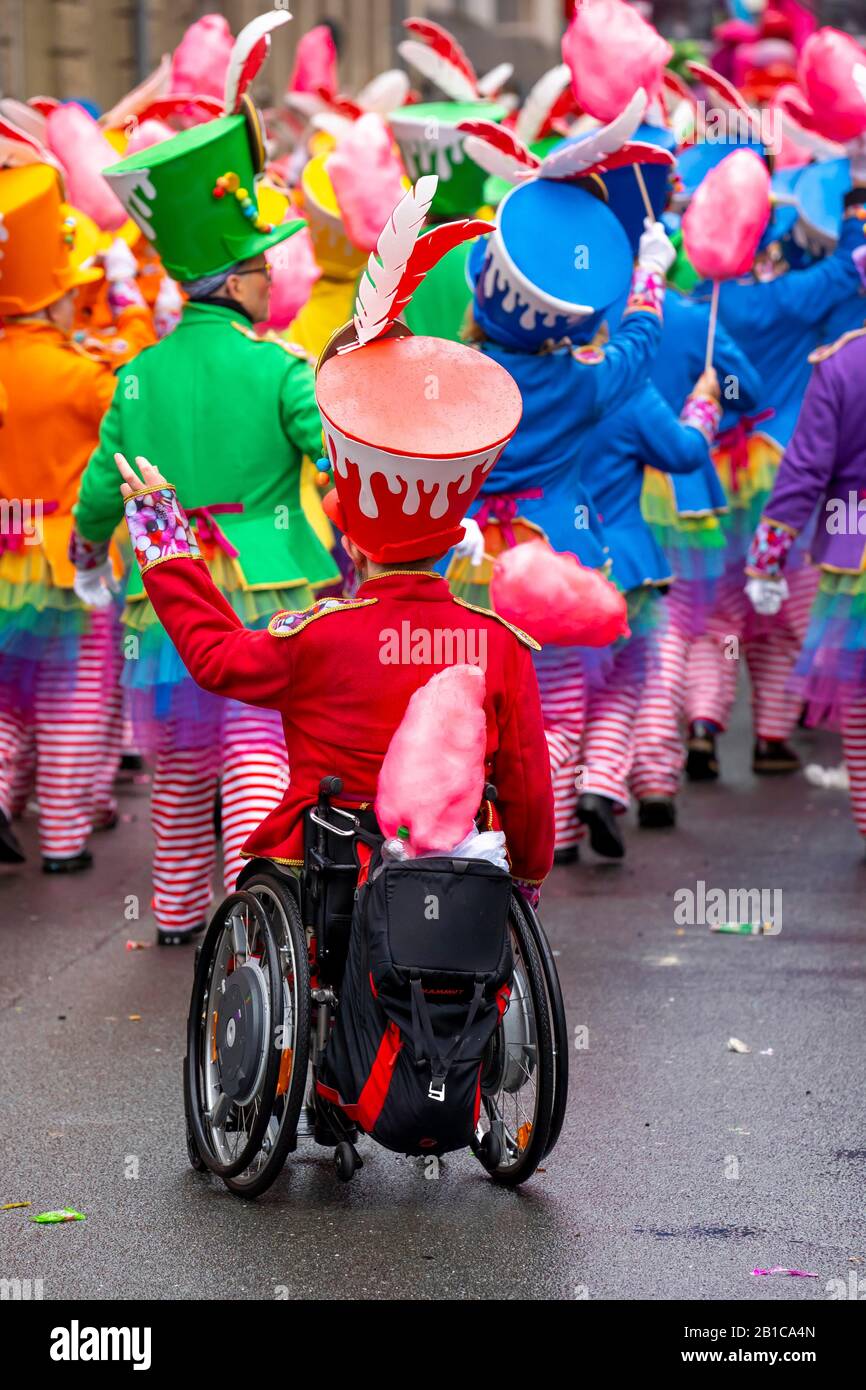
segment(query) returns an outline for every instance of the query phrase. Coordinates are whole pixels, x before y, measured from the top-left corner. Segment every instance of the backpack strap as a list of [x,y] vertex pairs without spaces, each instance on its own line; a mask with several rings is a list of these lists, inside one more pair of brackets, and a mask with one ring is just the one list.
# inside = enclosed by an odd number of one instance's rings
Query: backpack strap
[[427,1096],[432,1100],[444,1102],[447,1075],[454,1063],[458,1060],[481,1003],[484,985],[483,977],[476,975],[474,991],[464,1026],[444,1055],[440,1053],[432,1028],[427,1000],[424,996],[419,970],[412,970],[410,977],[413,1043],[417,1064],[421,1066],[430,1064],[431,1080]]

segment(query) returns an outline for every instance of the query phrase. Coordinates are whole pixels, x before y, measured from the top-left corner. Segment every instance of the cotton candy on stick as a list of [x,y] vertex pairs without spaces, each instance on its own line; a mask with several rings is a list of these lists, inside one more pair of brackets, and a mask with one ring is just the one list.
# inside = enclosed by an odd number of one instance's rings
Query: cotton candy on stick
[[45,122],[49,148],[63,166],[68,201],[93,219],[103,231],[116,231],[128,219],[125,209],[102,176],[103,169],[117,163],[118,155],[98,124],[84,108],[74,103],[59,105],[49,113]]
[[[561,44],[563,57],[571,72],[573,95],[580,106],[599,121],[609,122],[625,109],[639,89],[644,89],[650,105],[655,98],[663,105],[664,70],[673,56],[672,46],[624,0],[589,0],[578,5]],[[640,168],[636,163],[632,168],[649,218],[656,220]]]
[[497,613],[544,644],[602,647],[630,634],[625,599],[619,590],[598,571],[582,566],[574,554],[555,552],[544,540],[534,540],[503,551],[495,560],[491,585],[491,599]]
[[470,831],[483,793],[486,738],[486,720],[484,711],[485,677],[480,667],[461,664],[443,669],[412,694],[405,714],[391,740],[380,771],[375,806],[377,820],[386,837],[394,836],[401,825],[409,829],[409,844],[415,855],[446,851],[461,843]]
[[866,133],[866,53],[852,36],[827,26],[813,34],[804,45],[798,63],[797,75],[812,114],[812,126],[821,136],[844,145]]
[[234,41],[228,22],[221,14],[207,14],[192,24],[187,30],[172,56],[169,94],[200,94],[222,99],[227,71]]
[[711,365],[720,283],[744,274],[750,269],[770,216],[770,173],[765,163],[753,149],[741,148],[726,156],[701,182],[683,218],[682,231],[685,251],[699,275],[714,282],[706,357],[707,368]]
[[379,114],[365,113],[348,126],[336,149],[326,160],[326,170],[331,180],[347,234],[355,246],[369,253],[375,249],[382,227],[382,209],[396,207],[406,191],[405,173],[394,146],[393,138],[383,118]]

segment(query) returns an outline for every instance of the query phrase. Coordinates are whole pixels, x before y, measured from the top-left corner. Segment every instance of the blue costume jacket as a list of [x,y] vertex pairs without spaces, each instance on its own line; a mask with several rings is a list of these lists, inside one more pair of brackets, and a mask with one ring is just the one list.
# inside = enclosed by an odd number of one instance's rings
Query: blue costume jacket
[[[600,567],[609,557],[595,499],[582,484],[578,462],[579,446],[584,435],[620,402],[642,387],[661,336],[661,321],[655,313],[640,311],[628,314],[605,349],[561,347],[549,352],[531,353],[508,349],[486,339],[481,349],[502,365],[515,379],[523,397],[524,412],[517,432],[492,470],[470,515],[475,515],[487,497],[506,494],[516,499],[518,516],[540,528],[556,551],[572,551],[585,566]],[[539,492],[534,497],[519,496],[528,492]]]
[[667,582],[672,578],[669,563],[640,512],[644,468],[647,464],[679,477],[712,468],[706,436],[696,427],[683,424],[653,384],[648,383],[582,436],[579,446],[579,477],[598,506],[605,536],[613,558],[613,579],[625,590]]

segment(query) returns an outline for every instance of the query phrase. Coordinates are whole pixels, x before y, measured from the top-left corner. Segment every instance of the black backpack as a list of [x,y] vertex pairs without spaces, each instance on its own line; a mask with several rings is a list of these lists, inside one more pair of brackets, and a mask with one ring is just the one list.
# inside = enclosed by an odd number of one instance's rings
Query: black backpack
[[508,927],[511,875],[485,861],[434,857],[400,861],[383,860],[376,852],[366,881],[356,892],[348,955],[334,1024],[317,1081],[319,1095],[339,1107],[347,1119],[388,1149],[407,1154],[442,1154],[468,1145],[477,1123],[481,1097],[480,1080],[483,1053],[507,1005],[513,968]]

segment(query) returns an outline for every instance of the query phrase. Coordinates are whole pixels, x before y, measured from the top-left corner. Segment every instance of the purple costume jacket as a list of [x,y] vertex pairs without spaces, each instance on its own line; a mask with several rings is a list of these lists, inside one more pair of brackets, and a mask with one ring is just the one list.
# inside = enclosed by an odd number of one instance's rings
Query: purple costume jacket
[[818,507],[811,556],[814,563],[832,572],[860,573],[866,570],[866,328],[847,334],[831,347],[818,349],[810,358],[815,364],[796,428],[780,465],[775,485],[749,552],[747,572],[760,577],[778,577],[793,539],[808,523]]

